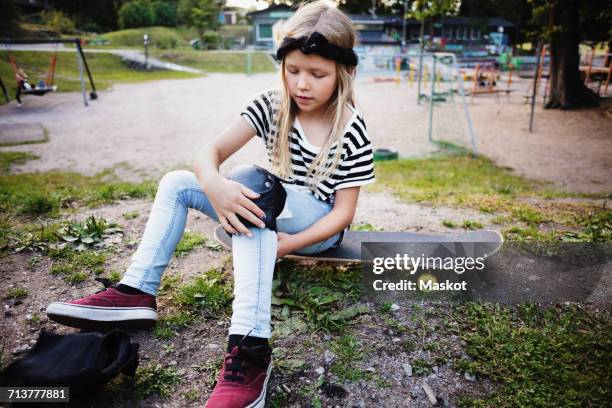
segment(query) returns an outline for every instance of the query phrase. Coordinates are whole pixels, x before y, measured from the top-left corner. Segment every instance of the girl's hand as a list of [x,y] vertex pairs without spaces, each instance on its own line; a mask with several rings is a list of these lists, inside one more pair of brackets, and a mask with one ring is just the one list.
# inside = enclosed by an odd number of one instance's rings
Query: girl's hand
[[277,260],[293,252],[297,248],[294,248],[292,240],[292,236],[293,235],[281,232],[277,232]]
[[205,192],[219,218],[220,223],[227,232],[231,234],[243,233],[250,237],[252,235],[246,226],[238,219],[237,214],[241,216],[255,225],[263,228],[266,224],[260,219],[264,216],[264,212],[255,204],[251,200],[261,196],[240,183],[221,177],[214,183],[207,184]]

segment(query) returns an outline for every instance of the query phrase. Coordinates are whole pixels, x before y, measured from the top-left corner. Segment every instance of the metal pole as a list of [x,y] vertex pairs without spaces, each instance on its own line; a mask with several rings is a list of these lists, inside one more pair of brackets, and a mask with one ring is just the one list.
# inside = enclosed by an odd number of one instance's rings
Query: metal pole
[[83,101],[85,106],[88,106],[86,88],[84,77],[84,69],[83,64],[80,53],[78,52],[77,51],[76,55],[80,78]]
[[[433,116],[434,102],[435,96],[434,98],[435,88],[435,75],[434,75],[431,81],[432,85],[431,86],[431,93],[429,99],[430,106],[429,107],[429,123],[428,138],[429,142],[433,142],[432,136],[433,124]],[[437,58],[435,54],[433,54],[433,72],[435,73],[436,65],[436,60]]]
[[1,88],[6,101],[8,104],[10,101],[6,88],[3,82],[1,76],[0,79],[0,88]]
[[406,24],[407,4],[407,0],[404,0],[404,12],[402,18],[402,47],[405,47],[406,43]]
[[252,55],[251,51],[247,51],[246,56],[246,67],[245,65],[246,75],[249,76],[250,76],[252,72]]
[[90,97],[93,100],[97,99],[97,92],[95,86],[88,64],[79,39],[75,39],[73,40],[76,45],[77,49],[77,53],[80,54],[81,58],[82,61],[89,79],[90,84],[91,88]]
[[532,132],[533,127],[534,111],[535,106],[536,92],[538,85],[538,74],[540,67],[540,60],[541,42],[538,42],[536,53],[536,68],[534,74],[534,84],[532,92],[531,103],[530,119],[529,126],[529,132]]
[[420,34],[420,44],[419,67],[418,71],[417,94],[417,105],[421,104],[420,103],[421,93],[421,84],[423,64],[424,41],[424,17],[421,21]]

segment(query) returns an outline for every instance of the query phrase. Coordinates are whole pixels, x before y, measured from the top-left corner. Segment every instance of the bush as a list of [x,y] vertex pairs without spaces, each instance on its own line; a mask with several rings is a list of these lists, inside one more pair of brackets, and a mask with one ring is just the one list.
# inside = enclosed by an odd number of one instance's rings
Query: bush
[[127,28],[148,27],[154,25],[155,17],[153,9],[148,2],[141,0],[136,0],[123,4],[118,11],[119,22],[120,28]]
[[67,34],[74,33],[76,30],[75,24],[71,18],[60,11],[54,10],[50,11],[41,12],[41,16],[44,23],[46,25],[52,29],[61,33]]
[[151,5],[153,11],[154,17],[154,25],[158,26],[175,27],[177,24],[177,10],[175,5],[171,3],[160,1],[154,1]]

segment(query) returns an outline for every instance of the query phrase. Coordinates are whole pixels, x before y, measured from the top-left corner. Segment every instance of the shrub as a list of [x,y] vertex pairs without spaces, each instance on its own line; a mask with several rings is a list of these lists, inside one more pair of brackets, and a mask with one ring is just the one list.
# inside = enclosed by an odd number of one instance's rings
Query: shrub
[[57,10],[43,11],[41,15],[43,22],[52,29],[61,33],[69,34],[75,32],[76,30],[73,20],[62,12]]
[[153,9],[148,2],[141,0],[136,0],[125,3],[121,6],[118,12],[119,24],[121,28],[131,28],[152,26],[155,21],[155,17]]
[[165,2],[161,1],[154,1],[151,5],[153,11],[154,17],[154,25],[158,26],[175,27],[177,24],[177,11],[176,6],[172,3]]

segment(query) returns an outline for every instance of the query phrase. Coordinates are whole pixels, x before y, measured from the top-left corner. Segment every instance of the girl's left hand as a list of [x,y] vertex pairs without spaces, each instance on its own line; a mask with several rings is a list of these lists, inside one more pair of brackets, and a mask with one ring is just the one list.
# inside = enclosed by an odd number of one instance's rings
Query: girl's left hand
[[293,244],[291,241],[291,236],[293,235],[281,232],[277,232],[277,260],[292,252],[297,248],[293,248]]

